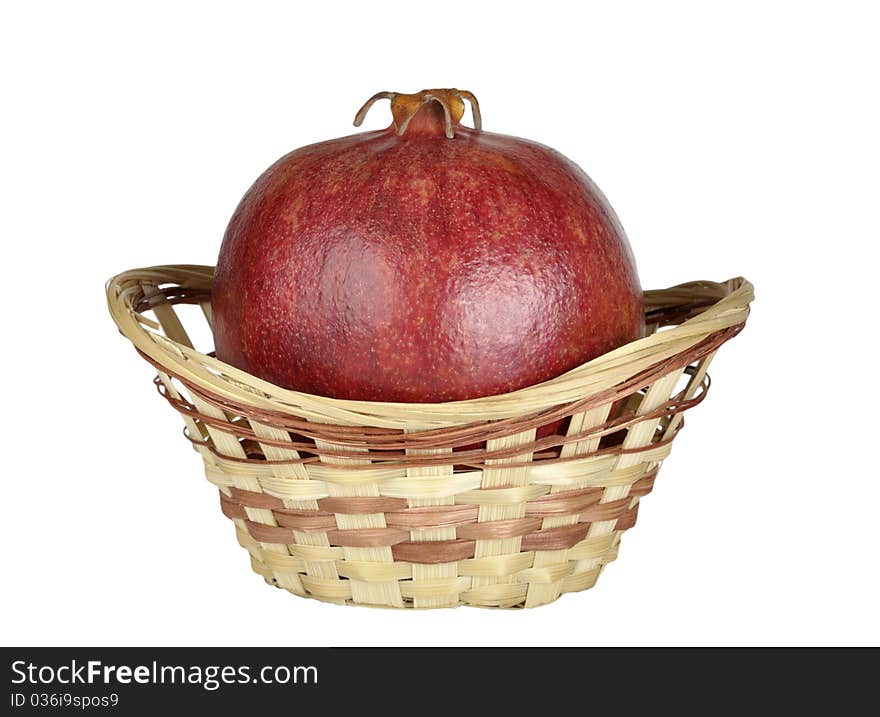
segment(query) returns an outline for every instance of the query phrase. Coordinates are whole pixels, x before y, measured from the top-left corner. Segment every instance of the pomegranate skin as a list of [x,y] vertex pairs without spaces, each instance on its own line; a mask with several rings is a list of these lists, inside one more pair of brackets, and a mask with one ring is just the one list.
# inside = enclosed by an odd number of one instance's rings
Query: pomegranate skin
[[217,264],[212,299],[216,355],[223,361],[282,387],[337,398],[410,402],[441,402],[503,393],[547,380],[644,334],[643,298],[632,254],[621,225],[603,195],[579,167],[554,150],[534,142],[455,125],[454,139],[445,138],[436,106],[425,105],[400,136],[391,127],[299,148],[275,162],[245,194],[228,225]]

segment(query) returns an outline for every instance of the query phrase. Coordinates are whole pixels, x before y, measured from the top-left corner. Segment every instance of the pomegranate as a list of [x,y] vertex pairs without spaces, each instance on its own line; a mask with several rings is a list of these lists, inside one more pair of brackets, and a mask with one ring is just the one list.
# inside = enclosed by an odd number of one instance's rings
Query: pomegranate
[[[216,352],[219,359],[283,387],[338,398],[411,402],[439,402],[497,394],[544,381],[644,334],[642,294],[631,250],[618,219],[600,191],[579,167],[546,145],[482,131],[478,104],[470,92],[447,89],[408,94],[380,93],[369,100],[354,119],[357,127],[375,100],[390,98],[393,122],[387,129],[357,134],[300,148],[277,160],[247,191],[228,225],[218,259],[212,298]],[[471,103],[475,128],[461,125],[466,100]]]

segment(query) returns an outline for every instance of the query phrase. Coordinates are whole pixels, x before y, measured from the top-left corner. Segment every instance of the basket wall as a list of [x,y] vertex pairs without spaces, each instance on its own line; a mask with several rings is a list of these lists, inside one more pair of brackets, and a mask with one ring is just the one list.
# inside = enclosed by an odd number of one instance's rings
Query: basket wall
[[[107,286],[111,310],[121,330],[157,370],[156,387],[185,420],[186,435],[203,458],[207,479],[219,488],[221,510],[234,523],[239,543],[249,552],[253,569],[269,583],[300,595],[337,603],[424,608],[455,606],[530,607],[552,602],[564,593],[592,588],[604,566],[616,558],[621,534],[635,524],[640,499],[651,491],[658,471],[682,425],[682,412],[702,400],[708,387],[707,368],[720,345],[741,330],[752,291],[743,279],[720,284],[700,282],[646,295],[651,336],[549,383],[507,395],[452,404],[416,405],[338,401],[280,390],[194,350],[178,310],[180,304],[195,304],[210,324],[210,267],[156,267],[116,276]],[[537,428],[565,418],[560,433],[535,440]]]

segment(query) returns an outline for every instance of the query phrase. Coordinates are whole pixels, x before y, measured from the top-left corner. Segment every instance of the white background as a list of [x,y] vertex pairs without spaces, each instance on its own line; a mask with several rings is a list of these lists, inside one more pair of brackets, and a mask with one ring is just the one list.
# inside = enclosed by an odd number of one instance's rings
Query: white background
[[[0,637],[6,644],[513,645],[879,644],[878,517],[876,298],[880,140],[878,20],[869,3],[630,3],[410,3],[351,3],[85,3],[5,5],[0,19],[3,317],[2,603]],[[720,351],[708,400],[693,411],[638,520],[595,588],[532,611],[451,610],[407,612],[336,607],[273,590],[254,575],[197,457],[181,435],[182,424],[150,385],[153,372],[115,330],[104,305],[104,280],[126,268],[161,263],[213,263],[231,210],[255,177],[277,157],[297,146],[350,133],[354,110],[377,90],[411,91],[432,86],[471,88],[482,102],[485,129],[542,140],[581,164],[610,198],[627,230],[646,287],[743,275],[755,283],[758,297],[747,330]],[[368,130],[388,124],[387,105],[377,105],[366,122]]]

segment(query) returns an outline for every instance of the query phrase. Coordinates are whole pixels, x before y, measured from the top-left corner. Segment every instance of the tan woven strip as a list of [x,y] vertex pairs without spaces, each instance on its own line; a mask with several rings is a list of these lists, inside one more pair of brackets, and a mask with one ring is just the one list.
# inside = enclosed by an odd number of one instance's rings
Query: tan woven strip
[[[647,392],[638,409],[639,413],[649,413],[672,393],[684,369],[667,374],[654,383]],[[642,446],[650,443],[660,419],[658,418],[652,421],[641,423],[629,430],[623,442],[623,448]],[[615,535],[615,540],[619,539],[620,533],[615,531],[616,519],[596,520],[590,524],[589,538],[609,534]],[[630,491],[631,485],[616,486],[608,485],[602,498],[603,503],[626,501]],[[637,453],[620,454],[615,468],[624,470],[637,466],[640,461]],[[588,572],[602,565],[602,559],[578,561],[575,573]],[[653,472],[655,467],[652,463],[644,466],[646,473]]]
[[[526,501],[549,491],[545,487],[528,485],[533,454],[530,448],[522,448],[522,453],[516,453],[502,460],[487,460],[482,476],[481,489],[455,498],[457,503],[471,501],[479,505],[478,522],[487,523],[525,518]],[[474,559],[463,561],[459,564],[459,574],[473,576],[473,587],[512,582],[512,574],[527,567],[531,567],[534,553],[522,552],[519,536],[504,538],[481,539],[476,541]],[[531,428],[520,433],[486,441],[487,453],[514,449],[519,446],[533,446],[537,429]],[[512,563],[517,566],[515,570],[511,568]]]
[[301,557],[282,554],[280,553],[264,553],[262,561],[270,568],[274,571],[295,573],[302,571],[305,562]]
[[469,577],[454,577],[424,579],[417,581],[401,581],[400,586],[401,594],[406,598],[412,598],[414,602],[423,601],[441,601],[446,604],[455,605],[459,603],[459,595],[470,587],[471,581]]
[[320,499],[328,494],[328,485],[318,480],[296,481],[271,477],[264,477],[259,481],[266,493],[286,500],[301,501],[307,501]]
[[[207,480],[228,493],[230,488],[236,484],[234,478],[248,477],[261,478],[258,482],[268,494],[287,500],[311,501],[326,496],[328,492],[326,486],[322,481],[315,480],[292,481],[270,477],[263,477],[250,466],[244,466],[251,471],[245,474],[228,472],[225,466],[205,464],[205,473]],[[223,463],[211,455],[211,461]]]
[[151,281],[143,281],[141,284],[144,297],[158,319],[164,333],[170,339],[189,348],[194,348],[189,337],[166,294],[158,289],[157,284]]
[[352,600],[352,585],[350,580],[342,580],[323,578],[303,575],[301,579],[302,584],[307,592],[319,599],[348,600]]
[[574,564],[567,561],[565,562],[547,566],[530,568],[520,572],[515,575],[516,582],[524,582],[534,584],[554,584],[571,574],[574,568]]
[[[625,467],[617,465],[620,454],[600,454],[576,458],[567,463],[553,464],[544,461],[534,464],[531,470],[531,483],[562,488],[602,487],[630,485],[646,475],[643,463],[660,461],[667,457],[671,449],[671,442],[649,444],[627,454],[635,457],[630,465]],[[613,470],[613,475],[608,474]]]
[[281,566],[278,561],[272,558],[266,556],[273,556],[282,555],[279,553],[271,553],[265,552],[263,556],[262,564],[273,573],[288,572],[298,577],[300,573],[306,573],[308,569],[307,565],[307,561],[289,556],[282,556],[288,558],[289,562]]
[[570,548],[567,553],[568,560],[581,560],[600,557],[604,555],[613,547],[615,537],[614,533],[588,538]]
[[[584,412],[573,415],[569,422],[568,435],[579,435],[590,432],[590,427],[607,425],[613,404],[609,402]],[[553,479],[550,485],[551,495],[536,501],[547,501],[551,506],[558,496],[576,496],[583,490],[583,495],[593,497],[598,500],[602,491],[596,487],[583,487],[589,482],[574,473],[568,481]],[[551,602],[560,596],[563,583],[559,580],[547,583],[531,581],[526,598],[526,607],[533,607]],[[601,436],[597,434],[573,443],[568,443],[561,448],[561,457],[570,458],[592,454],[598,449]],[[568,549],[558,550],[536,550],[533,566],[536,570],[569,563]],[[546,530],[576,524],[580,516],[566,512],[562,514],[551,514],[544,517],[541,528]],[[590,505],[575,499],[574,509],[579,510]],[[566,466],[570,468],[580,465],[581,461],[572,461]],[[531,475],[534,482],[537,478],[534,468]],[[564,506],[565,511],[570,510],[569,506]]]
[[546,494],[550,489],[540,485],[524,485],[510,488],[498,487],[487,487],[482,489],[469,491],[460,494],[455,497],[456,504],[462,504],[477,505],[482,507],[495,506],[499,507],[508,506],[519,506],[531,499]]
[[343,559],[344,555],[343,548],[337,546],[307,545],[298,544],[294,545],[287,545],[291,555],[300,557],[308,561],[319,562],[323,561],[332,562]]
[[[416,586],[412,593],[413,607],[420,608],[446,607],[457,605],[459,601],[458,594],[450,594],[441,588],[437,594],[427,596],[419,586],[426,584],[431,585],[456,586],[459,593],[470,585],[462,587],[459,582],[457,561],[436,563],[412,563],[412,583]],[[406,479],[416,481],[429,477],[444,477],[448,480],[454,476],[454,467],[451,461],[452,448],[408,449],[405,454],[415,457],[427,455],[444,456],[447,462],[442,465],[406,466]],[[409,531],[411,542],[432,542],[453,540],[457,538],[455,526],[443,521],[446,525],[416,526],[405,526]],[[410,494],[407,500],[408,510],[438,510],[455,511],[453,495],[440,495],[428,497],[420,497]],[[385,513],[387,522],[392,513]]]
[[[708,369],[715,355],[715,351],[706,355],[699,363],[697,369],[693,374],[688,385],[683,393],[686,400],[694,396],[707,376]],[[671,417],[669,424],[664,433],[664,438],[674,434],[684,419],[682,414],[678,414]]]
[[603,563],[601,566],[587,570],[584,572],[576,573],[562,580],[562,585],[561,589],[562,593],[579,591],[588,589],[594,586],[599,576],[602,566],[608,563]]
[[463,560],[459,564],[459,571],[461,575],[465,575],[482,578],[508,578],[531,566],[534,557],[533,552],[522,552],[499,555],[492,555]]
[[[277,532],[265,540],[259,539],[260,530],[264,528],[268,535],[274,531],[287,531],[276,527],[274,517],[270,509],[244,507],[248,519],[238,521],[260,544],[260,553],[251,550],[252,555],[261,562],[265,563],[264,554],[274,552],[287,556],[291,555],[283,542],[293,542],[293,534],[286,541],[279,540]],[[208,427],[207,430],[215,444],[219,446],[225,454],[244,456],[244,450],[235,438],[227,434]],[[228,488],[231,497],[233,490],[238,489],[258,494],[262,489],[259,480],[253,476],[234,473],[228,476],[231,484]],[[304,589],[298,573],[276,572],[270,578],[274,583],[297,594],[304,595]],[[227,416],[217,408],[201,401],[198,396],[194,396],[194,400],[200,411],[222,420],[228,420]],[[214,468],[213,461],[205,463],[206,473]]]
[[[243,525],[243,521],[237,521],[235,525],[236,537],[239,545],[249,552],[252,557],[262,562],[265,554],[260,544],[249,535]],[[284,554],[284,557],[290,558],[290,555]]]
[[267,582],[274,583],[275,581],[275,576],[273,571],[268,566],[251,555],[251,566],[253,571],[263,577]]
[[[371,464],[366,447],[355,450],[363,457],[355,458],[327,457],[321,454],[321,461],[326,464],[324,477],[330,497],[343,498],[380,497],[378,483],[373,480],[362,481],[363,476],[353,475],[345,471],[345,465],[354,463],[367,466]],[[346,583],[351,593],[351,599],[358,604],[371,604],[404,607],[397,580],[377,582],[349,578]],[[372,532],[363,535],[377,535],[371,531],[383,531],[387,529],[382,512],[364,514],[352,514],[336,513],[335,518],[339,531],[367,530]],[[394,561],[390,546],[390,542],[382,545],[346,545],[342,547],[344,561],[390,563]],[[316,449],[334,451],[340,448],[337,444],[316,440]],[[349,535],[342,538],[343,541],[359,539]],[[332,544],[333,538],[329,532],[326,537]]]
[[473,588],[461,595],[462,601],[468,604],[492,607],[511,607],[519,604],[524,600],[528,589],[528,584],[518,583],[496,583]]
[[385,582],[408,579],[412,577],[412,565],[405,562],[372,562],[339,560],[336,564],[338,574],[343,577],[368,582]]
[[479,487],[481,474],[478,470],[467,473],[455,474],[451,476],[423,477],[418,478],[404,477],[383,481],[381,485],[381,495],[423,500],[458,496],[469,489]]

